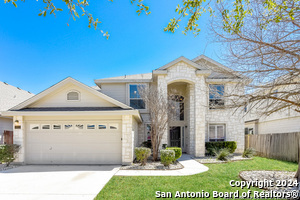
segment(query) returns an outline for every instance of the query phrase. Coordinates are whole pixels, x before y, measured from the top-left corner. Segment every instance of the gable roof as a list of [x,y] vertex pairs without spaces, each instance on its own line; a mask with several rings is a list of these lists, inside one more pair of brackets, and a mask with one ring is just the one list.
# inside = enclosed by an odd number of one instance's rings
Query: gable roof
[[67,77],[67,78],[61,81],[45,90],[27,100],[10,109],[11,110],[18,110],[26,108],[26,107],[35,102],[39,100],[52,92],[65,85],[69,83],[71,83],[101,98],[110,102],[111,103],[124,109],[132,109],[132,108],[108,96],[91,87],[88,86],[76,80],[71,77]]
[[18,87],[16,87],[0,81],[0,111],[5,111],[15,106],[29,98],[33,96],[35,95],[27,91],[23,90]]
[[180,62],[184,62],[196,68],[197,69],[202,70],[206,70],[208,69],[190,60],[183,56],[182,56],[178,58],[159,68],[155,70],[164,70]]
[[[220,69],[220,72],[213,70],[215,69],[210,69],[214,71],[208,78],[214,79],[229,78],[233,78],[234,75],[236,79],[237,78],[243,78],[243,75],[242,75],[236,71],[228,67],[227,67],[220,63],[202,54],[202,55],[195,57],[197,58],[192,59],[192,61],[196,63],[197,62],[201,60],[203,60],[210,63]],[[229,72],[229,74],[225,74],[221,72]],[[228,76],[223,76],[226,75]],[[200,63],[199,65],[201,65]],[[209,66],[208,67],[209,69]]]

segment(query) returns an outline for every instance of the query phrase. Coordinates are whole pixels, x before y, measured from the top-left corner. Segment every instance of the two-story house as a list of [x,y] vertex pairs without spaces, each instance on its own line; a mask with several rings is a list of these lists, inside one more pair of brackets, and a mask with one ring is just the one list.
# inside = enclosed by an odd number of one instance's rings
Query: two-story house
[[[8,111],[5,115],[14,117],[15,124],[14,129],[15,142],[23,147],[20,153],[18,161],[30,164],[130,164],[134,158],[134,147],[140,146],[142,142],[149,140],[149,131],[151,127],[148,110],[139,94],[139,85],[148,85],[152,84],[160,88],[163,95],[168,95],[168,91],[175,89],[180,92],[180,97],[177,103],[181,114],[169,124],[170,129],[165,132],[162,144],[181,147],[183,151],[198,157],[205,155],[205,141],[236,141],[238,145],[237,152],[242,152],[244,148],[244,121],[240,113],[226,108],[227,102],[221,97],[225,94],[233,92],[242,78],[237,75],[233,75],[232,70],[205,56],[202,55],[192,60],[181,57],[147,74],[128,75],[94,80],[97,86],[89,87],[71,78],[67,78]],[[236,92],[244,92],[241,88]],[[218,92],[211,93],[212,89]],[[227,71],[232,73],[223,73]]]

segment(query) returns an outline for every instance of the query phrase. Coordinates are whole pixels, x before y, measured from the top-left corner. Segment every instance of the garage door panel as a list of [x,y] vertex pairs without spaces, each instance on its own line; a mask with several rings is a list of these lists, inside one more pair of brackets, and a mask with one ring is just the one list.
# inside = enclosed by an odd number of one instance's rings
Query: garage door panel
[[[122,156],[122,151],[121,134],[120,130],[48,130],[27,130],[26,139],[26,163],[31,164],[121,164]],[[50,122],[41,122],[45,124],[50,124]],[[70,122],[66,122],[67,125]]]

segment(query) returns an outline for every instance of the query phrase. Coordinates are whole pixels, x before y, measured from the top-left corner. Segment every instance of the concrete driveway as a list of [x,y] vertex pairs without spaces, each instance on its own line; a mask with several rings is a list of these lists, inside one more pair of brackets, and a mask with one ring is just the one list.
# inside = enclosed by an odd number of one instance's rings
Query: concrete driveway
[[0,199],[11,200],[61,200],[59,199],[68,200],[92,200],[100,191],[104,186],[119,169],[120,166],[114,165],[103,165],[99,166],[93,165],[89,166],[73,165],[27,165],[0,172]]

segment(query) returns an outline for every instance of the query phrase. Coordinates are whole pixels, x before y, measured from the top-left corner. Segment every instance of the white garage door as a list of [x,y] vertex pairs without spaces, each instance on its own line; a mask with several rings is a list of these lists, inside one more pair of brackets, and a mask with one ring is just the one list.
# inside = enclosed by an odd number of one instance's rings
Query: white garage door
[[50,122],[44,121],[42,122],[28,122],[26,125],[26,163],[29,164],[121,164],[121,156],[122,152],[121,139],[121,122],[84,122],[86,123],[78,122]]

